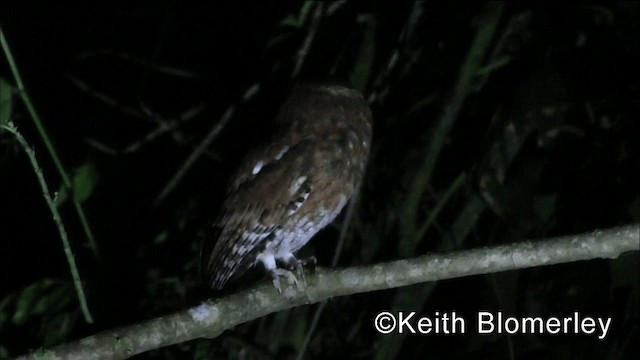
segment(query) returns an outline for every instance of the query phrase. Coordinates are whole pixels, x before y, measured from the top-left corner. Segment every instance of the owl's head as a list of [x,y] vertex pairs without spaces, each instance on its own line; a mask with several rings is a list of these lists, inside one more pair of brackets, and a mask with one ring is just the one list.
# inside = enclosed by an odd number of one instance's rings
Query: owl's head
[[370,117],[370,112],[367,102],[359,91],[343,83],[332,81],[322,81],[324,82],[302,83],[293,87],[287,100],[282,107],[276,122],[281,125],[290,126],[303,132],[307,132],[307,127],[312,127],[318,130],[334,128],[341,128],[350,127],[358,123],[366,123]]

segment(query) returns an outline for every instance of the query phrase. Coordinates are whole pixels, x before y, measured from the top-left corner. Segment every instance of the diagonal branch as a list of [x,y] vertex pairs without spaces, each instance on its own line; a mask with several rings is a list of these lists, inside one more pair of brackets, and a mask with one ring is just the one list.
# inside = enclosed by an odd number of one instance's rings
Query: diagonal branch
[[93,319],[88,306],[84,289],[75,259],[64,224],[55,204],[55,200],[52,198],[42,170],[37,160],[34,149],[30,146],[14,124],[11,121],[6,125],[1,126],[12,134],[23,148],[30,162],[36,176],[42,192],[59,232],[65,254],[73,280],[76,292],[80,305],[82,313],[88,323],[93,323]]
[[570,262],[600,258],[613,259],[626,252],[640,250],[640,224],[631,225],[577,235],[571,235],[549,239],[439,254],[425,255],[410,259],[365,266],[357,266],[344,269],[320,269],[314,274],[307,277],[307,290],[289,298],[282,297],[270,284],[264,283],[251,289],[219,299],[212,299],[200,305],[172,314],[114,330],[110,330],[70,343],[47,350],[25,355],[19,359],[47,358],[52,359],[122,359],[151,350],[203,337],[213,338],[236,325],[282,310],[305,304],[315,303],[333,297],[405,286],[425,282]]

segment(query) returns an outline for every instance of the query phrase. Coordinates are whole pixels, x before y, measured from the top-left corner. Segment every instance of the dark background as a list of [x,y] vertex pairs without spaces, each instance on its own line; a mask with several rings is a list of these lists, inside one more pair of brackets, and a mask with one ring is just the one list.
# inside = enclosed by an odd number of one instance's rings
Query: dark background
[[[586,232],[636,222],[640,219],[638,184],[638,2],[555,4],[547,1],[505,5],[485,53],[469,62],[478,69],[466,86],[456,88],[476,34],[488,26],[487,14],[497,12],[501,5],[480,3],[327,3],[323,5],[280,2],[236,5],[158,1],[135,5],[63,5],[56,2],[16,2],[0,4],[0,22],[29,94],[76,189],[85,189],[83,205],[100,253],[93,252],[70,200],[59,205],[96,323],[88,325],[83,321],[58,233],[26,155],[9,132],[0,129],[0,357],[16,355],[191,306],[206,297],[198,272],[199,245],[223,198],[227,178],[244,153],[267,137],[286,91],[295,81],[331,77],[352,82],[370,97],[375,122],[373,148],[362,191],[338,264],[343,267],[409,257],[429,252],[462,249]],[[329,300],[306,350],[306,358],[598,358],[624,359],[638,356],[638,253],[615,260],[597,260],[439,282]],[[414,311],[424,315],[455,311],[471,320],[479,310],[502,311],[515,316],[565,316],[577,311],[586,315],[614,317],[611,333],[604,341],[585,335],[539,336],[516,335],[382,336],[373,331],[374,314],[388,309]],[[316,306],[312,305],[274,314],[230,330],[215,340],[199,340],[144,354],[136,358],[293,358],[300,350]],[[51,192],[61,190],[61,179],[25,107],[14,92],[11,119],[34,148]],[[154,206],[154,200],[195,148],[231,105],[236,110],[225,127],[167,197]],[[343,215],[302,250],[303,255],[315,254],[321,267],[330,264],[343,221]],[[144,136],[163,126],[171,126],[193,108],[196,115],[147,142]],[[315,33],[299,73],[292,79],[297,57],[309,35]],[[450,128],[441,132],[442,114],[461,103]],[[0,79],[16,84],[3,53],[0,57]],[[435,156],[435,170],[421,182],[429,155]],[[245,102],[242,97],[254,83],[260,90]]]

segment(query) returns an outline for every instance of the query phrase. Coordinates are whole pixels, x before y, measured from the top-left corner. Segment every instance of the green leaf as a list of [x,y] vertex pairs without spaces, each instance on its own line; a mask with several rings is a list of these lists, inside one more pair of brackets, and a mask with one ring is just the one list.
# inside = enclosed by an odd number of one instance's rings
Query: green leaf
[[305,1],[301,8],[299,13],[297,16],[289,15],[282,20],[279,25],[283,27],[290,26],[297,28],[301,28],[304,24],[308,15],[314,4],[314,1]]
[[285,33],[287,34],[282,34],[276,35],[270,39],[266,42],[265,47],[267,49],[269,49],[276,45],[280,43],[285,39],[292,35],[289,33]]
[[34,305],[55,285],[53,279],[45,279],[29,286],[22,291],[17,299],[15,312],[12,319],[13,323],[17,325],[23,325],[28,319],[28,318],[34,314]]
[[97,184],[99,176],[95,167],[94,163],[86,163],[75,169],[74,173],[73,182],[73,192],[75,200],[81,203],[87,200],[91,195],[94,189]]
[[0,330],[3,327],[10,317],[9,310],[10,310],[10,306],[13,302],[15,297],[15,295],[11,294],[6,296],[0,301]]
[[71,301],[75,301],[74,288],[68,283],[59,282],[38,300],[33,306],[32,315],[41,315],[45,314],[58,313],[73,302]]
[[2,127],[7,125],[10,119],[12,110],[12,102],[13,92],[14,88],[7,82],[2,78],[0,78],[0,131],[2,131]]
[[[64,309],[68,307],[75,300],[73,286],[69,283],[46,278],[30,285],[24,289],[5,298],[0,305],[0,314],[4,319],[5,315],[15,324],[19,326],[26,324],[29,321],[40,321],[43,327],[51,327],[53,332],[54,328],[60,330],[59,326],[52,322],[51,316],[65,315]],[[11,310],[14,316],[7,316]]]
[[162,231],[164,232],[159,233],[154,239],[153,243],[156,245],[159,245],[167,242],[169,235],[167,231]]
[[56,208],[60,208],[68,198],[68,192],[66,186],[65,187],[63,183],[59,190],[54,195],[54,203],[56,207]]

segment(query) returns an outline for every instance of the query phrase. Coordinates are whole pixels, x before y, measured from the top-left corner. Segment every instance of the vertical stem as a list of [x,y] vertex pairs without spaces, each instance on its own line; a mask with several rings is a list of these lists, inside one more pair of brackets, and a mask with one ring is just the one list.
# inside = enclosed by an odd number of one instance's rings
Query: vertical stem
[[36,175],[43,194],[58,229],[61,239],[63,243],[63,247],[70,269],[78,298],[84,318],[89,323],[93,323],[93,319],[88,307],[84,290],[75,259],[69,243],[67,233],[57,208],[51,196],[42,171],[35,156],[35,151],[31,148],[12,122],[10,121],[7,126],[2,126],[8,131],[13,134],[18,142],[23,148],[29,159],[32,167]]

